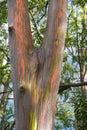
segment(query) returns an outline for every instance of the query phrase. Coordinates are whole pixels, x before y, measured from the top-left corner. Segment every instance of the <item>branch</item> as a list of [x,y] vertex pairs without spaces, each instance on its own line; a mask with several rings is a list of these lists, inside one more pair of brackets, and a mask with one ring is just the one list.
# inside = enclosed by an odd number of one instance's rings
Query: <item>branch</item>
[[38,37],[39,39],[38,40],[40,41],[41,36],[38,29],[37,25],[33,16],[31,12],[32,11],[29,12],[33,21],[34,26],[37,32]]
[[10,130],[13,130],[15,124],[15,120],[11,126]]
[[10,93],[14,90],[11,89],[11,90],[0,92],[0,95],[8,93]]
[[44,13],[39,20],[40,22],[46,14],[48,5],[48,1],[47,1],[45,6],[44,9],[45,7],[45,12]]
[[87,85],[87,82],[83,82],[79,83],[72,83],[68,84],[60,85],[59,92],[58,93],[64,92],[63,91],[68,89],[69,88],[74,87],[78,87],[82,86]]
[[[59,93],[63,92],[63,91],[68,89],[72,87],[78,87],[87,85],[87,82],[83,82],[79,83],[73,83],[61,85],[60,83],[59,92]],[[1,92],[0,91],[0,95],[6,93],[12,92],[12,89],[11,91]],[[13,99],[13,98],[12,97],[12,99]]]

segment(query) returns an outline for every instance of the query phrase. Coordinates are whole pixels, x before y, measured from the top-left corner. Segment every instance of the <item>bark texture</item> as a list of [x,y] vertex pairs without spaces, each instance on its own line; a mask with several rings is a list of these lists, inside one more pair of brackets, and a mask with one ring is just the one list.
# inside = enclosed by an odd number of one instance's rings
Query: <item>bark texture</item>
[[12,76],[14,88],[15,103],[16,123],[16,130],[53,130],[54,124],[54,119],[56,107],[56,99],[59,86],[61,70],[63,55],[65,37],[66,25],[66,17],[67,5],[68,1],[66,0],[50,0],[49,2],[49,6],[48,17],[46,33],[44,37],[42,46],[39,49],[35,50],[33,48],[31,31],[28,10],[28,6],[27,8],[28,3],[27,0],[8,0],[8,16],[9,22],[8,20],[9,32],[9,42],[11,54],[11,60]]

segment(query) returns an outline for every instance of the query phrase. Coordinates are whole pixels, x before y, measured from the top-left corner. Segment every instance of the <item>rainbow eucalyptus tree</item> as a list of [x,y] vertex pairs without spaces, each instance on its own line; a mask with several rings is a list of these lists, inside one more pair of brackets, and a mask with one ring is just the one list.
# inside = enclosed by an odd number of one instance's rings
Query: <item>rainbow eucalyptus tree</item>
[[15,111],[16,115],[15,117],[16,123],[15,128],[16,126],[16,130],[53,130],[55,113],[56,107],[57,94],[59,86],[61,70],[63,56],[66,25],[66,17],[67,5],[68,1],[66,0],[51,0],[49,1],[48,12],[47,25],[46,32],[43,39],[42,43],[43,43],[38,49],[34,49],[33,45],[32,38],[30,23],[28,8],[28,1],[26,0],[8,0],[8,21],[9,37],[10,53],[11,59],[11,63],[12,77],[14,89],[15,107]]

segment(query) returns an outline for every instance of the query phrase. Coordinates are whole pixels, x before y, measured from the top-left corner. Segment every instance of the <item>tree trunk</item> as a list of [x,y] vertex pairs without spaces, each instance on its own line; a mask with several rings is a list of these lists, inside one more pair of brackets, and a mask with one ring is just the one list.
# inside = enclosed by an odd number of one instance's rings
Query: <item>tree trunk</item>
[[[84,37],[86,37],[86,34],[84,33],[85,31],[84,32],[85,27],[83,23],[82,26],[83,24],[82,29],[82,33],[83,33],[81,42],[79,43],[81,44],[80,47],[81,45],[80,50],[80,60],[79,64],[80,68],[80,81],[83,82],[87,81],[87,72],[85,63],[85,59],[86,55],[84,54],[86,54],[86,50],[85,45],[86,47],[86,41]],[[81,124],[80,125],[82,126],[83,130],[85,130],[86,127],[87,129],[87,120],[84,119],[86,119],[87,111],[87,85],[85,85],[81,87],[83,98],[84,96],[83,100],[84,99],[83,105],[81,106],[82,108],[81,109],[82,113],[80,114],[83,116],[80,116],[85,118],[82,118],[81,122],[80,120]]]
[[65,35],[66,25],[66,17],[67,5],[68,1],[66,0],[50,0],[49,5],[48,17],[46,34],[43,40],[43,42],[42,46],[38,49],[33,49],[32,38],[28,10],[27,4],[28,6],[28,4],[27,0],[8,0],[8,16],[9,38],[9,42],[11,54],[11,63],[12,75],[14,90],[15,103],[16,123],[16,130],[53,130],[54,123],[54,119],[56,107],[56,99],[59,86],[61,70],[63,54],[64,46]]
[[[87,71],[85,66],[82,62],[81,67],[80,74],[80,78],[81,82],[83,82],[87,81]],[[85,85],[81,87],[82,93],[82,94],[87,102],[87,85]]]
[[[86,49],[84,48],[85,47],[86,41],[84,40],[84,36],[86,34],[82,35],[82,39],[80,43],[81,44],[80,47],[78,46],[78,55],[79,55],[79,62],[78,62],[79,63],[79,68],[80,68],[80,80],[81,82],[86,82],[87,80],[86,76],[87,76],[87,70],[86,70],[86,66],[85,66],[85,59],[84,58],[85,57]],[[87,100],[87,85],[85,85],[81,87],[81,90],[82,90],[82,94],[86,101]],[[83,33],[84,29],[85,28],[84,25],[82,26],[82,33]],[[79,44],[78,44],[79,45]]]

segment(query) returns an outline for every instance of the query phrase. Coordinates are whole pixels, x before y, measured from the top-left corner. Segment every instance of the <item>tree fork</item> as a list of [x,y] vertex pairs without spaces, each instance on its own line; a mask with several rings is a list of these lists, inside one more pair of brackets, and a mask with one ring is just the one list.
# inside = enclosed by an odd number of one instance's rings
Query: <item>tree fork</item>
[[28,11],[28,1],[26,0],[8,0],[8,20],[9,36],[9,40],[11,59],[12,78],[13,82],[14,90],[15,106],[16,120],[16,130],[53,130],[54,123],[54,119],[56,107],[56,100],[57,91],[59,87],[60,78],[62,62],[64,46],[65,37],[66,23],[66,16],[67,6],[68,0],[50,0],[49,2],[49,6],[48,17],[46,34],[43,41],[44,41],[42,46],[38,49],[37,50],[33,50],[32,36],[31,33],[30,23]]

